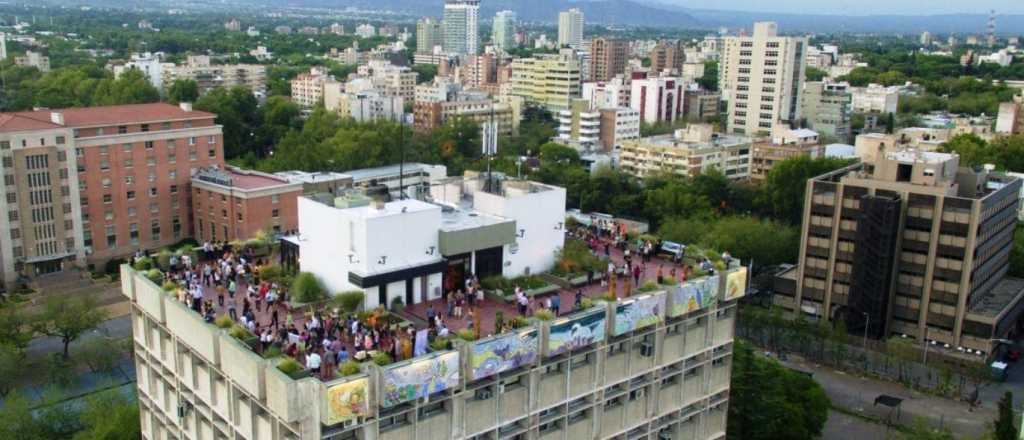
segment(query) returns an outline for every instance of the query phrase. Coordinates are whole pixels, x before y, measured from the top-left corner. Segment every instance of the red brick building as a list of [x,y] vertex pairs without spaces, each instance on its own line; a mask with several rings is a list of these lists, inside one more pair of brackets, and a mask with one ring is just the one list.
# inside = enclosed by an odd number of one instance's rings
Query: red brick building
[[244,240],[254,237],[260,230],[267,229],[277,232],[293,231],[297,229],[297,198],[304,190],[301,182],[290,182],[281,176],[229,167],[211,167],[200,169],[191,179],[195,237],[199,242]]

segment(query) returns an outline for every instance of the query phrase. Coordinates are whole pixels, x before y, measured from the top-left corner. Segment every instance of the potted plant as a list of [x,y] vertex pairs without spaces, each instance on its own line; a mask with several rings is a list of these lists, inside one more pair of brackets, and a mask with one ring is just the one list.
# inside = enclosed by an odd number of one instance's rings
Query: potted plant
[[304,366],[294,359],[290,357],[285,357],[277,366],[278,369],[293,379],[299,379],[310,376],[310,372],[304,368]]

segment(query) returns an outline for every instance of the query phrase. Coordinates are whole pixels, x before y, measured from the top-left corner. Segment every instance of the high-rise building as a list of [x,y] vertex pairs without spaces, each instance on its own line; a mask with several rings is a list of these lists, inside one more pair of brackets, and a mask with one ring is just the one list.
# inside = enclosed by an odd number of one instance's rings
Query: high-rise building
[[668,76],[653,76],[646,78],[634,78],[631,82],[630,107],[639,111],[641,122],[649,124],[660,122],[672,122],[683,117],[684,109],[684,84],[680,78]]
[[574,47],[578,45],[583,41],[584,19],[584,14],[579,8],[573,8],[559,13],[558,40],[559,47],[571,46]]
[[417,21],[416,42],[416,52],[422,54],[428,54],[433,53],[435,46],[443,46],[444,42],[444,27],[442,22],[432,18],[424,18]]
[[651,72],[658,73],[668,70],[673,74],[678,74],[682,73],[682,66],[685,59],[685,55],[683,49],[678,41],[659,41],[648,55],[651,61]]
[[858,136],[855,149],[862,162],[808,180],[803,210],[803,227],[799,266],[777,276],[774,303],[790,313],[799,313],[827,320],[843,319],[852,334],[867,334],[879,339],[899,335],[934,345],[935,350],[968,350],[988,355],[1015,328],[1022,311],[1019,303],[1024,293],[1024,280],[1006,277],[1019,203],[1020,179],[983,169],[960,167],[958,155],[897,148],[895,135],[868,134]]
[[14,59],[16,65],[23,66],[36,67],[41,73],[49,72],[50,68],[50,61],[49,57],[44,55],[41,53],[27,50],[23,56],[16,56]]
[[610,80],[618,75],[624,74],[629,50],[629,45],[628,41],[617,39],[601,37],[592,40],[590,51],[590,70],[589,81],[606,81]]
[[494,18],[491,37],[493,45],[500,50],[505,51],[516,47],[515,36],[517,29],[517,17],[515,11],[506,10],[496,12]]
[[803,94],[801,98],[801,113],[805,119],[807,126],[824,136],[834,138],[840,142],[849,142],[851,134],[851,118],[852,96],[849,90],[849,84],[844,82],[838,83],[818,81],[814,82],[805,82]]
[[933,37],[931,33],[927,31],[923,31],[920,35],[919,40],[920,45],[926,47],[931,45],[933,41]]
[[444,33],[444,40],[443,45],[446,52],[459,55],[475,55],[478,51],[479,43],[478,28],[479,0],[445,0],[443,21]]
[[7,196],[0,200],[0,228],[7,236],[0,240],[0,261],[5,281],[13,281],[19,275],[32,276],[87,264],[98,264],[145,249],[156,249],[192,236],[189,200],[189,181],[192,170],[211,165],[222,166],[224,160],[221,127],[214,123],[215,115],[192,110],[190,103],[177,106],[162,103],[29,111],[0,114],[0,153]]
[[553,111],[568,109],[571,98],[580,97],[580,63],[571,49],[564,49],[558,54],[539,54],[532,57],[514,59],[512,65],[511,88],[509,94],[522,97],[526,102],[543,106]]
[[774,124],[780,121],[793,123],[800,119],[800,103],[806,60],[805,53],[808,42],[807,37],[780,37],[777,33],[777,24],[773,22],[756,22],[751,36],[732,36],[723,38],[719,84],[728,101],[727,122],[728,132],[751,135],[770,132]]

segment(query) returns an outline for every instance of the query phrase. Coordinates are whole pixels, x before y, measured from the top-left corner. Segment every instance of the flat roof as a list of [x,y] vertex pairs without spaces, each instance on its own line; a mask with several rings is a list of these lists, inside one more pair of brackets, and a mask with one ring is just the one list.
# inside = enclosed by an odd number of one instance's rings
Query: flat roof
[[375,218],[401,214],[411,212],[421,212],[436,209],[441,209],[440,206],[425,202],[413,199],[405,199],[385,203],[383,209],[378,209],[371,203],[370,205],[346,208],[335,208],[363,218]]
[[943,163],[948,161],[954,158],[954,154],[907,149],[898,151],[886,153],[886,158],[902,162]]
[[201,168],[193,175],[192,179],[202,183],[216,185],[228,188],[234,188],[248,191],[274,188],[292,184],[289,180],[270,174],[247,170],[243,170],[229,166],[224,168]]
[[999,314],[1011,307],[1024,295],[1024,279],[1005,277],[990,290],[990,291],[980,297],[969,308],[969,313],[991,318],[993,319],[998,318]]
[[[11,132],[68,127],[72,128],[103,125],[126,124],[181,119],[202,119],[215,118],[214,114],[201,111],[187,111],[178,106],[165,103],[151,103],[149,104],[137,104],[58,109],[44,109],[0,114],[0,132]],[[53,113],[60,113],[64,119],[64,124],[56,124],[51,119]]]
[[337,180],[351,179],[351,175],[343,173],[331,172],[310,172],[293,170],[291,171],[285,171],[274,173],[277,176],[286,179],[291,182],[312,183]]
[[691,150],[714,148],[724,148],[747,144],[751,144],[754,140],[747,137],[725,134],[718,134],[717,140],[690,142],[677,138],[672,134],[667,134],[637,139],[639,142],[658,146],[693,149]]
[[402,166],[398,165],[392,165],[348,171],[346,174],[352,177],[353,181],[357,182],[370,180],[375,178],[379,178],[399,175],[400,169],[403,175],[407,175],[420,172],[442,166],[438,165],[419,163],[406,163]]
[[442,219],[440,231],[450,232],[478,228],[502,223],[511,222],[512,220],[462,207],[455,207],[448,205],[442,205]]

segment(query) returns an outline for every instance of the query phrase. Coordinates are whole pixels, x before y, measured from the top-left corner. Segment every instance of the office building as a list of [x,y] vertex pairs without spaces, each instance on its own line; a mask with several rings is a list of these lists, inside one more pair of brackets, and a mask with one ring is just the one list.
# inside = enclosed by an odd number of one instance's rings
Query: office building
[[852,333],[864,333],[876,338],[904,335],[954,355],[967,349],[977,354],[992,354],[998,342],[1016,328],[1024,295],[1024,281],[1006,277],[1019,204],[1021,180],[984,169],[961,168],[958,155],[897,148],[893,136],[870,134],[857,137],[856,150],[862,162],[808,180],[804,206],[800,264],[777,278],[774,303],[791,313],[801,313],[823,319],[843,319]]
[[1013,97],[1012,101],[1000,104],[995,130],[996,134],[1004,134],[1008,135],[1017,134],[1024,134],[1024,95],[1018,95]]
[[21,66],[34,67],[43,73],[50,72],[50,62],[49,57],[33,51],[27,50],[23,56],[16,56],[14,59],[16,65]]
[[446,52],[461,56],[478,54],[479,41],[478,28],[479,0],[445,0],[443,21],[444,33],[443,47]]
[[866,87],[850,87],[852,111],[858,113],[872,113],[879,114],[896,113],[898,109],[900,87],[896,86],[887,87],[879,84],[870,84]]
[[[550,321],[537,321],[521,328],[472,341],[453,340],[451,348],[403,358],[384,367],[365,362],[358,373],[341,378],[336,371],[322,377],[305,370],[288,375],[276,367],[283,358],[266,359],[198,314],[127,265],[122,267],[122,290],[130,305],[142,435],[145,439],[227,437],[243,440],[406,439],[427,436],[446,439],[515,438],[573,439],[650,438],[707,440],[725,437],[737,300],[745,292],[747,270],[738,266],[713,276],[694,279],[684,288],[669,288],[610,302],[601,302]],[[441,249],[453,251],[476,240],[458,241],[469,225],[445,226],[440,223],[452,215],[438,206],[407,200],[388,204],[341,209],[326,205],[314,206],[339,223],[364,224],[373,229],[355,233],[352,238],[379,240],[418,232],[416,245],[435,242],[433,261],[426,251],[389,242],[384,250],[366,247],[372,254],[408,253],[420,266],[391,270],[381,277],[352,278],[363,284],[381,283],[396,277],[429,273],[424,296],[439,297],[430,281]],[[424,288],[420,283],[386,283],[389,298]],[[476,250],[479,270],[495,270],[483,264],[502,259],[494,254]],[[301,245],[323,239],[342,240],[333,230],[327,236],[299,236]],[[485,220],[500,230],[508,221],[501,217]],[[563,218],[553,225],[536,225],[537,230],[556,230]],[[480,308],[479,313],[493,315],[494,308]],[[370,266],[378,260],[360,256]],[[514,347],[512,351],[496,351],[495,347]],[[383,230],[382,235],[369,235],[369,230]],[[414,219],[416,228],[403,228]],[[366,301],[381,302],[375,294]]]
[[324,87],[325,83],[334,78],[329,76],[324,68],[318,66],[314,66],[307,72],[301,73],[290,81],[292,101],[305,109],[310,109],[318,105],[323,101]]
[[559,47],[563,47],[567,46],[574,47],[583,42],[584,20],[584,14],[579,8],[572,8],[567,11],[563,11],[559,13],[558,28],[558,38],[557,42]]
[[549,110],[556,111],[569,108],[570,99],[580,96],[580,63],[571,49],[564,49],[558,54],[540,54],[525,58],[513,59],[512,68],[511,88],[509,94],[521,97],[528,103],[544,106]]
[[796,157],[805,156],[812,158],[823,157],[825,149],[821,142],[819,134],[813,130],[803,129],[792,129],[784,124],[776,124],[769,139],[754,142],[751,161],[750,178],[755,183],[762,183],[766,180],[771,169],[777,164],[785,160]]
[[215,115],[191,110],[189,103],[178,106],[160,103],[30,111],[0,114],[0,155],[3,159],[7,195],[0,202],[7,214],[0,217],[0,227],[10,235],[0,242],[0,255],[5,281],[12,282],[18,275],[33,276],[77,266],[98,264],[145,249],[156,249],[192,236],[188,188],[191,170],[206,166],[222,165],[224,160],[221,128],[214,123]]
[[660,122],[674,122],[683,116],[684,85],[680,78],[669,76],[651,76],[646,78],[634,78],[631,82],[630,107],[639,111],[642,123],[653,124]]
[[435,47],[443,46],[444,42],[444,30],[443,23],[433,18],[424,18],[417,21],[416,42],[416,53],[421,54],[429,54],[434,52]]
[[590,102],[591,107],[598,108],[630,107],[631,102],[630,98],[631,90],[631,84],[625,79],[623,75],[619,75],[607,81],[586,82],[582,83],[581,92],[582,97]]
[[414,99],[418,73],[406,66],[397,66],[386,60],[374,59],[369,61],[364,65],[359,66],[356,74],[350,75],[348,79],[364,78],[369,79],[374,88],[381,90],[383,94],[398,96],[409,103]]
[[750,177],[752,139],[747,137],[714,133],[712,124],[691,124],[685,129],[681,129],[672,134],[648,137],[623,142],[620,151],[620,169],[639,178],[666,172],[691,177],[716,169],[730,179],[745,179]]
[[297,197],[303,193],[303,183],[294,183],[282,177],[250,170],[242,170],[232,166],[199,168],[191,178],[192,194],[191,198],[195,237],[198,242],[233,241],[244,241],[257,236],[261,232],[280,233],[297,230]]
[[592,40],[590,47],[590,64],[589,69],[590,73],[588,81],[608,81],[625,72],[629,46],[628,41],[610,38],[600,37]]
[[463,63],[457,69],[456,77],[461,84],[468,88],[476,88],[493,87],[497,85],[497,74],[499,62],[498,57],[493,53],[485,53],[467,57]]
[[659,41],[654,47],[648,55],[651,61],[650,71],[657,74],[667,71],[671,75],[678,75],[682,73],[682,67],[685,60],[685,55],[682,45],[677,41]]
[[517,31],[517,17],[514,11],[506,10],[496,12],[493,22],[491,39],[494,46],[501,51],[507,51],[516,47],[515,38],[514,38]]
[[822,135],[844,142],[849,142],[852,133],[851,124],[852,95],[849,91],[849,83],[838,83],[817,81],[815,82],[805,82],[801,102],[802,108],[801,112],[808,127]]
[[266,67],[258,64],[211,64],[209,56],[203,56],[189,55],[186,64],[180,65],[165,64],[162,68],[162,83],[166,88],[179,79],[184,79],[196,81],[200,94],[204,94],[216,88],[230,88],[238,86],[247,88],[258,96],[265,96],[267,86]]
[[800,118],[800,96],[803,86],[805,71],[805,53],[808,42],[807,37],[778,37],[776,22],[756,22],[751,36],[735,36],[723,37],[720,67],[719,86],[728,99],[728,108],[726,118],[727,132],[750,135],[769,132],[776,122],[797,123]]

